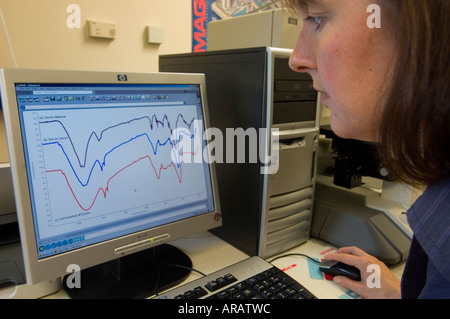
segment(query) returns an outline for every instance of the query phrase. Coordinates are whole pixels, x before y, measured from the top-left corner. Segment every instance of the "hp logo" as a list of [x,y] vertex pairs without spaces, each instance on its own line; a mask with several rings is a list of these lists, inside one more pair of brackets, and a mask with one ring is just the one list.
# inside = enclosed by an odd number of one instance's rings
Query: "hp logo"
[[118,81],[127,81],[127,75],[123,74],[118,74],[117,77]]

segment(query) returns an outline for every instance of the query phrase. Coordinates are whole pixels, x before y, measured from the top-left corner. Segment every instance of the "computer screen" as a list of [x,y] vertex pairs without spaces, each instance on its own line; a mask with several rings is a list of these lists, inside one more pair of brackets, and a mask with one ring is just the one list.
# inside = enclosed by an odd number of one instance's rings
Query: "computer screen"
[[2,94],[11,164],[19,223],[26,267],[27,282],[34,283],[64,275],[69,265],[76,265],[83,269],[159,245],[190,234],[220,226],[221,219],[214,164],[203,157],[209,154],[204,133],[209,124],[204,85],[204,75],[196,74],[130,73],[24,70],[2,70]]

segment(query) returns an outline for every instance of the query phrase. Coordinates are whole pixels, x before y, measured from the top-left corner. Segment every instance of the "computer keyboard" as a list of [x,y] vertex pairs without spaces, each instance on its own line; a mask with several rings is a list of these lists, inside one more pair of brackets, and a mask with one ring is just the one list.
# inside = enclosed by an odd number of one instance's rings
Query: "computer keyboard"
[[168,291],[157,297],[161,299],[315,299],[316,297],[308,290],[295,280],[276,267],[259,257],[252,257],[220,270],[216,272]]

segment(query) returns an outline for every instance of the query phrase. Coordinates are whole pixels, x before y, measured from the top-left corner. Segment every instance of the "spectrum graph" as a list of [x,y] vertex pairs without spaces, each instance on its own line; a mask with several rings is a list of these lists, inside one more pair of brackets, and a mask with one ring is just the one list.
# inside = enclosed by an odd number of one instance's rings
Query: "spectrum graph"
[[27,135],[28,152],[33,162],[31,176],[36,200],[35,207],[47,213],[40,215],[41,237],[54,236],[65,231],[68,226],[76,222],[81,228],[94,227],[99,222],[116,222],[134,215],[160,211],[165,208],[197,201],[206,198],[206,189],[199,183],[194,182],[204,180],[205,172],[201,163],[196,163],[193,159],[203,148],[198,142],[202,132],[195,106],[185,106],[180,114],[180,107],[165,106],[148,108],[137,107],[99,109],[80,110],[76,109],[24,112],[24,119],[30,131]]

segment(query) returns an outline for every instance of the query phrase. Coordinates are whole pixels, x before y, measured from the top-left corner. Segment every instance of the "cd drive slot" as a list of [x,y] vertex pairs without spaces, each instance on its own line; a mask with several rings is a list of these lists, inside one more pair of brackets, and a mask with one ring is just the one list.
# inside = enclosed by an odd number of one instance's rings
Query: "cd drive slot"
[[313,91],[304,91],[306,92],[297,91],[289,92],[291,91],[286,92],[282,91],[284,92],[274,92],[274,100],[275,102],[294,101],[309,101],[307,100],[315,101],[317,97],[317,92]]
[[302,130],[280,130],[278,131],[272,132],[273,135],[277,137],[280,142],[285,142],[283,143],[289,144],[295,141],[306,141],[306,138],[307,134]]
[[299,137],[301,138],[282,139],[280,139],[279,144],[279,149],[282,150],[290,149],[295,148],[304,147],[307,145],[306,142],[306,138],[304,137]]
[[147,245],[152,244],[159,241],[170,238],[170,234],[166,233],[167,234],[164,234],[149,238],[135,242],[119,247],[115,248],[114,252],[117,254],[123,253],[123,252],[131,250]]
[[290,81],[276,80],[275,83],[275,91],[299,92],[300,91],[314,91],[313,85],[312,81]]

